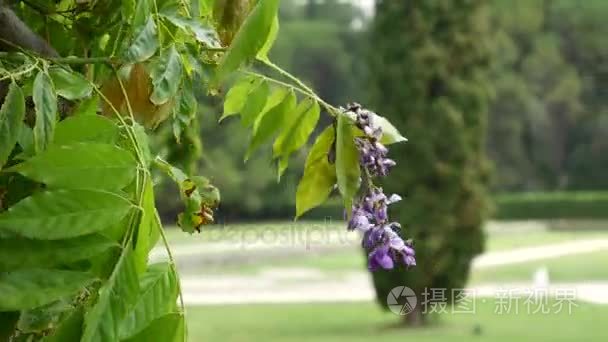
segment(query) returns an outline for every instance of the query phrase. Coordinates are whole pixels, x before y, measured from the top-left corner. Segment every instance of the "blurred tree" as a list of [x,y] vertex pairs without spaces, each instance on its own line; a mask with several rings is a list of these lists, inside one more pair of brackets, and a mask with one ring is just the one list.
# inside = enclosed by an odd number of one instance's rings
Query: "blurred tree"
[[354,74],[363,62],[356,58],[363,46],[360,39],[361,31],[353,28],[355,22],[362,22],[363,17],[359,8],[349,2],[334,0],[319,1],[311,0],[306,1],[304,6],[301,1],[288,0],[283,2],[281,24],[281,34],[278,38],[271,53],[271,57],[291,72],[298,75],[306,75],[305,82],[313,86],[327,100],[334,103],[344,103],[361,94],[356,85],[358,76]]
[[581,81],[576,69],[565,60],[560,49],[560,37],[547,27],[548,7],[544,1],[512,1],[497,0],[494,5],[494,21],[499,29],[496,33],[497,64],[493,77],[496,87],[496,96],[491,107],[488,145],[491,158],[496,164],[496,187],[503,190],[527,190],[564,188],[567,184],[566,164],[570,148],[570,135],[581,114]]
[[608,58],[608,49],[603,41],[608,31],[603,21],[608,12],[608,5],[605,1],[535,0],[494,0],[492,15],[497,56],[497,62],[492,77],[496,86],[496,95],[491,107],[488,147],[490,156],[496,165],[495,189],[501,190],[606,189],[602,173],[603,160],[600,156],[608,153],[605,148],[593,143],[603,134],[600,117],[607,112],[606,92],[608,79],[608,69],[603,62]]
[[419,295],[419,304],[413,312],[405,316],[404,323],[421,324],[427,321],[421,294],[428,288],[444,288],[447,300],[451,300],[451,289],[464,287],[469,271],[471,259],[482,251],[484,238],[481,226],[486,215],[487,202],[486,189],[488,168],[484,146],[488,100],[488,83],[485,76],[489,67],[488,12],[483,0],[405,1],[379,1],[375,4],[377,15],[373,24],[371,58],[373,107],[406,133],[410,141],[402,146],[394,146],[392,155],[399,164],[386,181],[394,191],[405,194],[403,205],[394,208],[392,213],[414,239],[417,253],[418,266],[408,271],[400,269],[372,274],[379,304],[386,306],[387,293],[395,287],[402,285],[410,287]]
[[570,148],[567,162],[568,182],[568,189],[587,190],[608,189],[608,179],[605,174],[608,167],[608,145],[606,137],[608,133],[608,62],[608,46],[605,42],[605,38],[608,34],[608,27],[605,23],[608,12],[608,2],[600,0],[572,1],[564,0],[557,0],[550,3],[549,12],[548,27],[561,37],[560,47],[565,60],[575,67],[581,79],[581,98],[584,114],[576,123],[570,138]]
[[[214,184],[223,190],[220,211],[216,216],[220,219],[269,218],[292,218],[295,212],[294,201],[297,182],[303,171],[302,153],[294,156],[286,173],[277,184],[276,166],[272,165],[270,153],[256,153],[247,162],[243,161],[249,138],[247,130],[231,118],[217,124],[217,113],[222,110],[209,104],[202,109],[205,113],[200,134],[205,152],[203,161],[197,166],[188,163],[190,153],[200,153],[196,139],[187,139],[190,132],[185,132],[184,141],[178,146],[174,145],[167,149],[165,155],[172,162],[186,168],[199,167],[204,174],[209,176]],[[281,31],[270,55],[275,62],[294,74],[304,76],[303,80],[314,88],[320,96],[332,103],[345,103],[362,94],[355,85],[358,78],[354,74],[363,62],[354,58],[361,44],[357,37],[362,33],[353,29],[353,22],[363,19],[360,10],[351,3],[336,0],[318,1],[310,0],[305,2],[290,0],[282,2],[280,15]],[[168,202],[158,206],[167,212],[163,214],[171,220],[178,209],[173,204],[177,194],[172,194],[170,188],[162,200]],[[166,127],[166,139],[172,139],[171,127]]]

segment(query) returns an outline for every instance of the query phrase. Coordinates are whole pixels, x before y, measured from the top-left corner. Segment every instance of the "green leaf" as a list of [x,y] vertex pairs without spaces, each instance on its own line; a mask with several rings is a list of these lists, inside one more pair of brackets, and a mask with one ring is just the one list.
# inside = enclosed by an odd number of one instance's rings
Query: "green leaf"
[[93,96],[91,97],[86,99],[82,101],[74,111],[72,115],[73,116],[96,115],[99,105],[99,97],[97,96]]
[[217,206],[220,201],[220,193],[218,189],[214,186],[211,183],[206,177],[200,176],[193,176],[192,179],[196,186],[196,189],[199,193],[201,197],[201,201],[205,204],[209,206]]
[[266,41],[258,53],[257,56],[260,60],[269,61],[268,57],[268,53],[269,53],[277,37],[279,29],[279,21],[278,16],[275,16],[270,30]]
[[121,220],[133,207],[131,203],[122,197],[112,193],[89,190],[55,190],[35,194],[22,200],[4,212],[0,214],[0,232],[4,230],[15,233],[27,238],[55,240],[80,236],[100,231]]
[[45,151],[9,169],[10,171],[17,172],[29,178],[53,187],[83,189],[117,190],[125,187],[134,179],[137,168],[137,162],[131,154],[125,150],[114,145],[93,143],[79,143],[71,145],[51,146]]
[[185,323],[183,314],[179,313],[173,313],[161,317],[154,321],[143,331],[134,337],[124,341],[125,342],[147,342],[152,341],[175,342],[185,342]]
[[153,91],[150,97],[151,102],[157,105],[161,105],[165,103],[170,99],[175,96],[181,82],[183,67],[182,69],[181,57],[174,45],[171,45],[167,54],[164,54],[159,60],[159,65],[156,66],[151,74],[153,86]]
[[107,118],[100,115],[81,115],[77,116],[71,116],[62,121],[57,124],[53,144],[56,145],[64,145],[82,142],[92,142],[113,144],[117,141],[119,134],[119,129],[114,122]]
[[286,128],[278,137],[273,146],[273,155],[275,158],[283,155],[289,156],[288,155],[302,147],[307,142],[310,135],[313,131],[320,116],[320,109],[317,102],[309,98],[307,98],[299,104],[295,111],[291,120],[286,126]]
[[173,181],[179,185],[181,195],[186,189],[184,183],[190,178],[185,173],[185,172],[178,168],[170,164],[161,158],[162,157],[157,156],[155,160],[155,165],[168,175]]
[[277,178],[277,182],[280,182],[280,180],[285,170],[287,169],[289,161],[289,156],[287,155],[282,155],[278,161],[278,167]]
[[247,151],[245,159],[248,159],[252,152],[271,139],[273,135],[277,133],[282,126],[286,116],[293,112],[296,107],[296,97],[293,91],[289,91],[278,105],[261,114],[254,125],[253,134],[250,144]]
[[193,34],[195,39],[201,43],[208,47],[220,47],[219,38],[216,31],[210,26],[205,25],[196,19],[182,17],[177,14],[160,14],[165,18],[179,28],[185,31],[189,34]]
[[29,158],[35,154],[34,147],[34,140],[33,131],[24,121],[21,126],[18,139],[18,143],[22,149],[22,153],[18,156],[24,159]]
[[[135,134],[135,138],[138,146],[142,153],[145,162],[147,166],[152,162],[152,154],[150,150],[150,145],[149,138],[144,127],[138,123],[136,121],[133,125],[133,130]],[[130,147],[130,142],[129,145]]]
[[181,145],[181,140],[182,134],[190,128],[192,122],[196,117],[198,109],[198,103],[192,88],[191,82],[188,80],[184,82],[184,86],[180,94],[178,106],[175,106],[173,113],[174,119],[172,124],[173,128],[173,133],[177,143]]
[[157,28],[153,16],[149,16],[147,23],[139,33],[132,44],[126,52],[125,57],[126,61],[131,62],[142,62],[148,59],[154,55],[158,48]]
[[263,81],[253,90],[250,93],[247,97],[247,100],[241,112],[241,121],[243,126],[247,127],[253,124],[258,116],[263,110],[267,102],[270,91],[270,89],[267,82]]
[[151,11],[150,0],[136,0],[136,4],[135,11],[133,17],[133,27],[138,28],[146,23],[146,18],[150,16]]
[[262,79],[248,76],[240,79],[228,92],[225,99],[224,104],[224,108],[222,118],[221,116],[220,121],[227,117],[238,113],[242,110],[246,103],[249,95],[262,81]]
[[214,186],[210,184],[209,180],[203,177],[189,177],[181,170],[171,165],[158,156],[155,160],[155,165],[173,179],[178,186],[180,191],[180,197],[184,203],[185,207],[184,212],[178,214],[178,225],[184,232],[193,233],[195,230],[200,232],[200,227],[205,224],[213,223],[213,209],[217,207],[220,199],[219,192]]
[[356,194],[360,185],[360,178],[359,155],[354,142],[353,126],[348,118],[343,115],[339,115],[337,121],[336,148],[336,172],[338,187],[346,204],[349,203]]
[[30,267],[45,268],[70,263],[76,261],[83,260],[101,253],[112,247],[118,247],[117,243],[101,235],[94,234],[70,239],[52,241],[18,238],[0,239],[0,272]]
[[51,67],[49,70],[49,75],[52,80],[57,93],[59,95],[69,100],[75,100],[87,97],[91,95],[93,89],[90,83],[79,73],[69,71],[61,67]]
[[49,145],[53,138],[57,117],[57,100],[53,84],[48,74],[41,71],[36,76],[33,87],[33,100],[35,107],[36,117],[36,121],[34,129],[34,139],[36,152],[41,152]]
[[243,64],[254,59],[257,54],[265,45],[271,32],[273,23],[278,11],[280,0],[267,0],[265,1],[258,1],[254,8],[241,26],[232,43],[220,62],[217,73],[217,80],[221,81],[229,74],[236,70]]
[[[198,107],[198,102],[194,94],[194,90],[193,90],[191,85],[183,90],[181,94],[178,108],[179,112],[179,116],[180,120],[184,120],[187,124],[188,123],[195,118],[197,113]],[[186,82],[186,84],[190,84],[190,82]]]
[[38,307],[55,301],[61,298],[73,295],[82,290],[94,280],[89,273],[59,270],[30,269],[0,273],[0,292],[2,295],[0,298],[0,311],[23,310]]
[[175,307],[178,294],[177,277],[173,268],[167,263],[156,264],[151,265],[148,270],[140,279],[140,287],[141,291],[136,303],[130,310],[120,327],[120,340],[129,338],[139,333],[151,324],[155,320],[171,312]]
[[122,320],[125,318],[129,308],[136,302],[139,291],[139,285],[137,276],[137,272],[132,252],[132,246],[126,245],[109,278],[102,288],[99,291],[99,295],[95,304],[85,315],[84,330],[81,341],[84,342],[108,342],[119,341],[119,328]]
[[305,164],[304,174],[298,185],[296,196],[296,218],[313,208],[318,206],[324,202],[332,191],[337,180],[336,175],[336,167],[329,162],[328,155],[331,149],[335,139],[335,130],[333,126],[329,126],[319,135],[310,151]]
[[59,324],[55,331],[50,335],[45,336],[42,340],[42,342],[54,342],[77,341],[79,340],[82,334],[83,325],[84,319],[84,311],[82,307],[80,307],[73,311],[62,321]]
[[74,307],[69,304],[69,298],[64,298],[42,306],[22,311],[17,328],[23,333],[39,333],[52,327],[58,322],[62,315],[67,314],[68,311],[73,309]]
[[20,317],[20,311],[2,312],[0,310],[0,341],[10,341]]
[[24,95],[20,87],[15,83],[11,83],[6,97],[0,111],[0,169],[5,164],[19,138],[22,124],[25,114],[25,104]]
[[134,242],[135,246],[134,255],[137,269],[139,274],[143,274],[147,268],[148,262],[148,253],[155,245],[159,236],[159,229],[161,229],[156,222],[156,211],[153,186],[152,180],[147,177],[145,184],[143,196],[142,210],[141,217]]
[[215,1],[216,0],[196,0],[198,1],[193,1],[193,5],[196,2],[198,5],[198,9],[199,17],[206,17],[212,15],[213,6]]
[[266,113],[280,104],[285,100],[286,96],[290,93],[290,89],[284,87],[276,88],[268,98],[264,107],[261,114],[256,118],[255,122],[254,129],[258,128],[260,120],[264,115]]

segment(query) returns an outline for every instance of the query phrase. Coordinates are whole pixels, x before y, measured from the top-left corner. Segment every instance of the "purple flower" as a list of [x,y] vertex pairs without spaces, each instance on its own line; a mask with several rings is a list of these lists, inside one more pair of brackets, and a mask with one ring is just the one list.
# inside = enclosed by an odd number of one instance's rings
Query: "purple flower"
[[355,140],[355,144],[359,152],[360,160],[360,164],[367,169],[371,175],[375,175],[386,176],[391,167],[395,166],[397,164],[392,160],[387,157],[388,149],[382,144],[372,137],[357,137]]
[[375,188],[366,196],[362,198],[361,203],[352,207],[352,215],[348,225],[349,230],[357,229],[363,232],[362,247],[368,252],[369,262],[369,270],[390,269],[394,268],[395,263],[400,262],[409,267],[415,265],[414,251],[410,243],[403,240],[398,233],[401,229],[401,225],[396,222],[388,223],[388,205],[400,201],[401,197],[395,194],[388,197],[384,194],[381,188]]
[[381,247],[376,249],[369,254],[368,265],[369,270],[376,271],[380,269],[380,268],[385,269],[392,269],[394,266],[394,262],[390,254],[389,248],[385,247]]
[[369,215],[366,211],[361,208],[353,206],[352,212],[352,216],[348,224],[348,229],[352,231],[356,229],[364,232],[368,230],[372,226],[369,220]]
[[[403,240],[400,235],[401,227],[398,222],[390,222],[388,214],[388,206],[402,199],[396,193],[387,198],[382,189],[370,185],[367,194],[361,197],[359,203],[353,205],[350,219],[347,226],[349,230],[359,230],[363,232],[362,247],[368,252],[368,268],[373,271],[380,269],[392,269],[399,261],[408,267],[416,265],[415,253],[411,243]],[[346,114],[354,120],[356,126],[363,132],[363,136],[356,137],[354,142],[359,153],[359,163],[367,172],[368,176],[386,176],[391,168],[396,165],[394,160],[387,158],[388,148],[380,142],[382,135],[382,128],[374,125],[374,118],[376,114],[363,108],[360,104],[355,103],[347,106]]]

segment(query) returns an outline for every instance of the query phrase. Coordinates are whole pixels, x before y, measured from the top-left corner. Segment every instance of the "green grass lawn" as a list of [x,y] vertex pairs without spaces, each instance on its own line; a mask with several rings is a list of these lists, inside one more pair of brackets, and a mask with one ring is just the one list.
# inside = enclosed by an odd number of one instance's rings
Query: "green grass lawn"
[[[497,266],[483,269],[473,269],[469,282],[470,285],[505,282],[531,282],[534,272],[542,267],[547,267],[551,282],[608,281],[608,268],[604,267],[608,264],[608,251],[600,251],[556,258],[510,265]],[[211,273],[223,273],[256,274],[270,267],[275,268],[311,268],[321,270],[329,275],[338,277],[347,272],[365,270],[365,261],[359,250],[335,252],[318,256],[307,256],[296,258],[286,258],[266,264],[226,265],[208,265],[200,272]]]
[[520,282],[522,281],[531,282],[533,273],[541,267],[547,267],[551,282],[568,282],[591,281],[608,281],[608,251],[600,251],[567,256],[563,256],[558,258],[534,261],[518,264],[506,265],[483,269],[478,269],[473,271],[470,279],[471,284],[509,282]]
[[484,304],[478,301],[475,314],[444,314],[437,325],[428,329],[396,329],[395,324],[400,317],[382,311],[373,303],[299,304],[265,305],[248,305],[193,307],[189,308],[187,313],[190,341],[224,341],[228,342],[249,341],[280,342],[315,341],[319,342],[394,341],[503,341],[507,342],[540,341],[608,341],[608,329],[599,325],[608,320],[608,306],[600,306],[582,303],[573,308],[570,315],[565,309],[562,313],[540,314],[526,314],[522,308],[519,314],[495,314],[495,302],[489,298]]
[[498,251],[518,248],[531,247],[540,245],[561,243],[578,240],[597,239],[608,239],[608,231],[560,231],[548,230],[546,231],[534,231],[522,233],[503,232],[488,234],[486,244],[486,251]]

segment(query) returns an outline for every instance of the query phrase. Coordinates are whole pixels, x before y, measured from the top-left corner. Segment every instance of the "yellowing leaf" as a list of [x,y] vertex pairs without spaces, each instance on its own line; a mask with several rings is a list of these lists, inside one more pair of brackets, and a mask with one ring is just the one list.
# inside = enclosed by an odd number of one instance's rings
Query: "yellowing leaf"
[[327,198],[336,184],[336,169],[329,161],[328,156],[335,139],[335,130],[333,126],[329,126],[319,135],[310,151],[305,164],[304,174],[298,185],[296,196],[296,219],[309,210],[323,203]]

